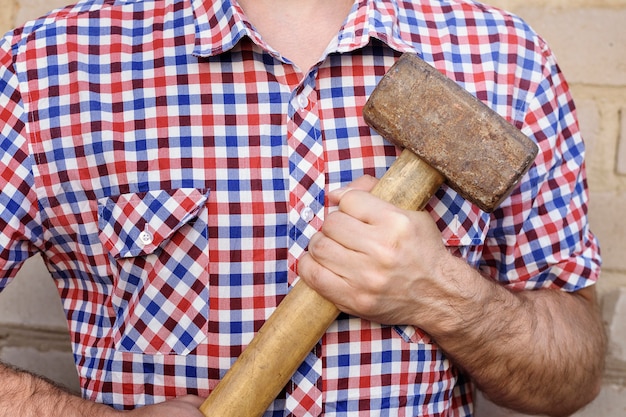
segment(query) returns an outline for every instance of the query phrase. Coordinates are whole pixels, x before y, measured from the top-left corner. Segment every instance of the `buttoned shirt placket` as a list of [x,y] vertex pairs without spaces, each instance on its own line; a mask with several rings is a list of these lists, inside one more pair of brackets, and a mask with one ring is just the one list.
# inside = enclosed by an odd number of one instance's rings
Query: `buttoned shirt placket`
[[[297,270],[297,261],[305,251],[312,235],[321,227],[324,211],[324,190],[325,186],[324,165],[324,150],[320,118],[317,109],[317,95],[315,89],[315,78],[316,70],[312,70],[303,80],[300,86],[293,90],[289,106],[287,126],[287,139],[289,159],[289,256],[290,284],[293,284]],[[296,416],[316,416],[322,413],[322,402],[321,380],[322,372],[321,348],[318,344],[295,373],[287,387],[287,408]]]
[[[288,92],[290,98],[287,105],[285,142],[289,168],[288,189],[288,239],[288,285],[293,286],[297,280],[297,261],[306,250],[310,238],[320,228],[323,221],[324,207],[325,171],[323,139],[317,101],[316,83],[317,67],[313,67],[307,74],[296,76],[297,70],[293,64],[264,42],[262,38],[244,19],[242,10],[235,3],[233,19],[237,22],[238,31],[231,30],[229,42],[224,41],[219,49],[225,50],[236,44],[243,36],[247,36],[275,60],[282,63],[284,70],[282,74],[277,74],[276,80],[283,84],[283,91]],[[322,370],[321,347],[318,343],[295,373],[285,388],[284,416],[319,416],[322,412]],[[328,48],[324,55],[330,52]]]

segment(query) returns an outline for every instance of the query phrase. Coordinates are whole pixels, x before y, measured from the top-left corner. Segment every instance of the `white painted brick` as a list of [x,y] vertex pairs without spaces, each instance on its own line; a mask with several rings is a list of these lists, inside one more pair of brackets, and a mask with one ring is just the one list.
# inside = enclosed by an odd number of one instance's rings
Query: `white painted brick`
[[0,324],[9,325],[20,325],[38,328],[67,329],[67,324],[58,292],[51,278],[40,257],[36,256],[26,262],[13,281],[0,295]]
[[43,351],[28,347],[5,347],[0,352],[0,360],[36,374],[44,376],[53,381],[75,392],[79,392],[79,380],[71,352],[51,351]]
[[626,205],[626,193],[610,192],[594,192],[592,188],[590,192],[589,215],[590,226],[592,230],[597,236],[600,242],[601,252],[603,260],[603,268],[613,270],[626,270],[626,259],[624,245],[624,236],[626,236],[626,221],[624,221],[624,216]]
[[[605,384],[597,398],[581,410],[572,415],[572,417],[624,417],[626,414],[626,388],[618,385]],[[519,413],[503,408],[497,406],[489,401],[479,392],[476,397],[475,417],[531,417],[528,415]]]
[[527,417],[527,415],[521,414],[498,406],[489,401],[481,392],[477,392],[475,398],[475,417]]
[[590,404],[582,410],[574,414],[573,417],[622,417],[626,416],[626,390],[623,386],[605,384],[597,398]]
[[609,337],[609,358],[617,361],[626,364],[626,287],[615,290],[603,298],[603,311],[604,319],[607,324],[607,329]]
[[66,0],[19,0],[20,7],[15,17],[14,25],[18,26],[29,20],[35,19],[54,9],[62,7],[71,4],[75,3],[78,1]]
[[597,285],[598,293],[601,299],[607,296],[612,294],[616,291],[623,287],[626,288],[626,271],[612,271],[608,269],[603,269],[602,273]]
[[581,133],[585,142],[587,153],[587,158],[594,153],[594,147],[601,145],[597,142],[601,139],[599,136],[601,128],[601,119],[599,107],[595,100],[587,99],[581,99],[579,100],[575,100]]
[[616,170],[618,174],[622,175],[626,175],[626,106],[620,110],[620,133],[618,145],[617,156],[617,163]]
[[16,3],[12,0],[0,0],[0,6],[2,10],[2,13],[0,13],[0,33],[3,34],[9,30],[14,26],[14,14],[16,7]]

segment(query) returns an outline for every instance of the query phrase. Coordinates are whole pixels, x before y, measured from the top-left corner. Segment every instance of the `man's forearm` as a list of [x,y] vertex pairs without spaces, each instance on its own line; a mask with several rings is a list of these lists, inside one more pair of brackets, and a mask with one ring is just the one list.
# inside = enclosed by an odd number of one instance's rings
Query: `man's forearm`
[[89,417],[93,416],[106,417],[113,416],[115,411],[109,407],[82,399],[69,393],[47,381],[29,373],[11,368],[0,363],[0,417],[13,417],[17,416],[24,417]]
[[600,387],[606,341],[593,287],[573,294],[555,290],[543,290],[514,293],[484,278],[460,260],[455,260],[456,266],[451,269],[447,266],[447,273],[457,274],[459,285],[470,287],[461,291],[465,295],[448,301],[449,316],[444,316],[446,327],[435,329],[431,334],[452,360],[469,374],[486,396],[498,404],[523,412],[553,415],[568,415],[586,404],[596,396]]

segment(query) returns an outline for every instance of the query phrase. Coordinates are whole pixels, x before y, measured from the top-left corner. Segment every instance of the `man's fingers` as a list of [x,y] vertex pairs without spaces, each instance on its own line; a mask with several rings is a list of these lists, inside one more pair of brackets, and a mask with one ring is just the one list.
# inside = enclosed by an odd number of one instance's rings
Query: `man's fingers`
[[186,395],[177,398],[172,401],[178,401],[187,403],[192,405],[198,408],[202,405],[205,399],[194,395]]
[[382,213],[389,213],[401,211],[392,204],[381,199],[365,191],[349,188],[340,194],[338,204],[338,211],[345,213],[364,223],[374,225],[380,222]]
[[[345,248],[339,241],[328,237],[322,233],[317,233],[310,240],[308,249],[308,253],[318,266],[331,272],[338,277],[342,277],[351,272],[353,273],[356,265],[351,265],[351,260],[355,258],[354,249]],[[316,275],[320,275],[321,271],[316,271]],[[334,277],[327,277],[324,274],[324,278],[330,279]]]
[[[345,248],[355,252],[363,253],[368,252],[370,241],[373,231],[373,227],[352,216],[341,211],[328,214],[322,226],[321,233],[315,234],[309,243],[309,250],[313,244],[319,253],[327,249],[327,245],[324,238],[332,240]],[[335,259],[337,255],[334,251],[339,248],[330,247],[330,253],[332,253]]]
[[321,295],[337,305],[341,309],[341,299],[346,293],[350,293],[349,285],[339,276],[321,265],[307,252],[301,258],[298,263],[298,275],[313,289]]
[[332,206],[336,206],[344,193],[351,190],[358,190],[368,192],[370,192],[378,181],[378,179],[368,175],[359,178],[351,183],[347,186],[333,191],[328,194],[329,200],[329,204]]

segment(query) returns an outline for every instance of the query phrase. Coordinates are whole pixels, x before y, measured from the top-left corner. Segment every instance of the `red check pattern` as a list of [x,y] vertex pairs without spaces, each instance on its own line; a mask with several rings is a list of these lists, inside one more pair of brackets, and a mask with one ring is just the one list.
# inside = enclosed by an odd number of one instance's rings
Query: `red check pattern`
[[[0,286],[7,286],[25,259],[40,252],[59,290],[67,316],[84,397],[125,410],[189,393],[207,396],[296,280],[297,260],[325,218],[325,194],[365,174],[382,176],[399,151],[365,125],[360,110],[379,80],[402,53],[416,53],[501,114],[539,144],[541,154],[514,194],[492,215],[481,211],[444,186],[427,206],[451,251],[515,291],[549,287],[572,291],[594,284],[599,270],[598,247],[586,223],[587,193],[583,159],[584,151],[569,90],[547,46],[519,18],[471,1],[356,1],[347,20],[318,65],[304,74],[266,45],[235,2],[191,0],[89,0],[29,23],[5,36],[0,45]],[[268,410],[265,416],[366,416],[371,415],[472,416],[472,384],[420,329],[404,326],[382,326],[342,314]]]

